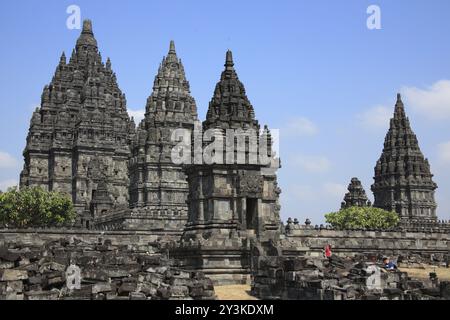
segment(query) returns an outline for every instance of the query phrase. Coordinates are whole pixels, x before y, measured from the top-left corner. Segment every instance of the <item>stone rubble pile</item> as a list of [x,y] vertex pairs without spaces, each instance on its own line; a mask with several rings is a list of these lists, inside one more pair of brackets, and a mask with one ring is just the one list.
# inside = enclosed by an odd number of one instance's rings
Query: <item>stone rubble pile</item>
[[[169,259],[156,248],[149,246],[113,246],[110,241],[100,240],[94,244],[71,238],[47,243],[42,247],[11,244],[0,247],[0,300],[61,300],[120,299],[130,299],[134,300],[143,299],[169,300],[188,299],[203,300],[216,298],[212,281],[199,272],[187,272],[179,269],[174,261]],[[77,277],[69,273],[72,269],[79,270],[79,285],[77,289]]]
[[443,254],[445,253],[430,253],[423,252],[419,253],[408,253],[402,254],[397,257],[397,262],[399,267],[408,268],[423,268],[424,265],[432,265],[441,267],[445,267],[448,265],[450,258],[449,253]]
[[450,282],[441,282],[437,279],[428,281],[411,280],[407,273],[398,271],[387,271],[381,268],[375,263],[369,263],[367,258],[363,256],[352,258],[342,258],[334,256],[329,259],[308,257],[291,257],[261,256],[254,263],[255,269],[254,278],[252,282],[252,295],[262,299],[303,300],[434,300],[450,298]]

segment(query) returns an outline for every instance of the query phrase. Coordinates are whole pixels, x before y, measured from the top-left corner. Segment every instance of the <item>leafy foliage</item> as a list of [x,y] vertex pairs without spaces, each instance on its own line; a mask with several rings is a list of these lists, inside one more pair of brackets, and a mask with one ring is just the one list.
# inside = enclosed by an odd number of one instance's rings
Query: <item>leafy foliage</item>
[[379,208],[371,207],[357,207],[355,206],[331,213],[325,215],[326,221],[328,223],[334,227],[341,229],[374,228],[387,229],[396,226],[399,222],[399,216],[394,212],[390,212]]
[[76,214],[71,199],[67,195],[56,192],[48,192],[39,187],[19,189],[15,188],[10,188],[7,192],[0,194],[0,225],[15,228],[38,227],[43,227],[60,226],[64,224],[73,222],[76,216]]

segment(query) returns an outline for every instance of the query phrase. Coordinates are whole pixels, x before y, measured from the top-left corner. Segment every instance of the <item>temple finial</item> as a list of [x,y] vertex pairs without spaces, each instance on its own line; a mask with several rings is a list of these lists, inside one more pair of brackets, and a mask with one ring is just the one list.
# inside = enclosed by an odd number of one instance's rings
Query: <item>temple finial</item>
[[88,19],[87,19],[83,21],[83,25],[82,34],[93,34],[92,23],[92,21]]
[[60,64],[66,64],[66,60],[67,62],[65,52],[63,51],[61,56],[60,59]]
[[395,105],[394,118],[402,118],[406,117],[404,106],[400,93],[397,93],[397,100]]
[[175,48],[175,44],[173,40],[171,40],[170,43],[169,54],[171,53],[175,54],[176,52]]
[[97,48],[97,42],[95,39],[92,28],[92,24],[91,20],[84,20],[83,23],[83,28],[80,36],[78,40],[77,41],[77,51],[84,48],[84,47],[88,46],[92,48],[93,47]]
[[226,56],[226,60],[225,64],[226,70],[234,69],[233,68],[234,64],[232,55],[232,51],[231,50],[227,50]]

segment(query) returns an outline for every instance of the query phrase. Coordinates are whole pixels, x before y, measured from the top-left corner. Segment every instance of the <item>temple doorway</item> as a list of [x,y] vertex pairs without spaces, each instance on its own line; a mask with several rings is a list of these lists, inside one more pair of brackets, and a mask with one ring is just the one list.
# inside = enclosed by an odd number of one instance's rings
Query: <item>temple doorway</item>
[[257,213],[257,207],[258,199],[256,198],[246,198],[246,223],[247,229],[254,230],[256,229]]

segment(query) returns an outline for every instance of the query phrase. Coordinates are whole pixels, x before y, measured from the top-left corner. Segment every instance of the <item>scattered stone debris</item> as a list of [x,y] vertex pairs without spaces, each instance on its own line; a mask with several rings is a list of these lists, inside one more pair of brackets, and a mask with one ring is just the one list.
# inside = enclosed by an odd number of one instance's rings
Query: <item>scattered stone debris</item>
[[87,243],[73,238],[49,242],[44,247],[10,244],[0,248],[0,300],[88,300],[92,299],[97,300],[123,299],[140,300],[150,299],[155,300],[204,300],[216,298],[212,281],[200,272],[187,272],[177,268],[176,263],[151,246],[113,246],[110,241],[101,240],[97,243]]
[[360,255],[353,258],[344,258],[333,256],[329,259],[313,257],[289,257],[267,256],[258,257],[255,263],[256,271],[252,285],[252,294],[261,299],[304,300],[431,300],[448,299],[450,294],[450,282],[445,281],[439,282],[438,278],[430,276],[430,281],[420,281],[409,278],[407,272],[393,271],[387,271],[378,264],[364,255]]

